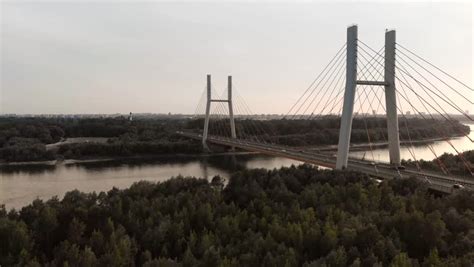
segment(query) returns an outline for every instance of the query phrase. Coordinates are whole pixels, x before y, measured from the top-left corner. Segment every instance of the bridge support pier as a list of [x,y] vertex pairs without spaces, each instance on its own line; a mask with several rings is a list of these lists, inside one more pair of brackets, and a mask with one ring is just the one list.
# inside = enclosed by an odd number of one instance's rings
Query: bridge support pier
[[397,110],[396,90],[395,83],[395,55],[396,33],[394,30],[385,32],[385,69],[384,73],[385,85],[385,93],[386,105],[387,121],[389,152],[390,163],[397,167],[401,165],[400,153],[399,130]]
[[358,29],[356,25],[347,28],[347,40],[346,73],[346,81],[342,114],[341,117],[341,122],[339,135],[337,156],[336,169],[343,169],[347,167],[349,149],[351,133],[353,113],[357,76],[357,47]]

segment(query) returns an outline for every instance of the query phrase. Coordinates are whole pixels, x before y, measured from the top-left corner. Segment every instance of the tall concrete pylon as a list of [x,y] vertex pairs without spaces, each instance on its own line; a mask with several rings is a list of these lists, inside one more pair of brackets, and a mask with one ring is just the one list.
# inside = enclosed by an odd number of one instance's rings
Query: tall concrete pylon
[[205,151],[210,151],[209,147],[207,145],[208,131],[209,125],[209,121],[211,102],[211,76],[209,73],[207,76],[207,92],[206,109],[206,113],[204,126],[202,140],[202,144]]
[[[232,89],[232,76],[228,76],[228,105],[230,121],[231,135],[232,139],[236,139],[236,134],[234,116],[233,109],[233,105],[232,94],[233,96]],[[232,150],[235,150],[235,147],[232,147]]]
[[206,113],[205,120],[202,138],[202,143],[204,150],[209,151],[210,150],[207,144],[209,124],[210,114],[211,102],[227,102],[229,111],[230,126],[231,138],[236,140],[236,134],[234,117],[233,108],[232,76],[228,76],[228,87],[227,85],[228,92],[228,96],[227,100],[223,99],[212,99],[211,90],[211,76],[209,73],[207,76],[207,90]]
[[348,157],[352,124],[353,113],[357,76],[357,47],[358,29],[356,25],[347,28],[346,67],[346,81],[342,113],[341,118],[341,123],[339,135],[336,169],[342,169],[347,167]]
[[343,169],[347,167],[353,115],[355,91],[358,84],[365,85],[380,86],[384,86],[385,92],[387,119],[388,138],[389,146],[390,163],[396,167],[400,166],[400,148],[398,122],[395,80],[395,51],[396,35],[395,30],[387,31],[385,35],[385,63],[384,81],[363,81],[357,80],[357,48],[358,30],[356,25],[347,28],[346,83],[344,97],[343,108],[342,112],[337,154],[336,169]]
[[395,81],[395,56],[396,34],[395,30],[390,30],[385,33],[385,69],[384,73],[385,85],[386,112],[387,116],[388,140],[389,146],[389,155],[391,164],[397,167],[401,165],[400,152],[399,130],[397,110],[397,105]]

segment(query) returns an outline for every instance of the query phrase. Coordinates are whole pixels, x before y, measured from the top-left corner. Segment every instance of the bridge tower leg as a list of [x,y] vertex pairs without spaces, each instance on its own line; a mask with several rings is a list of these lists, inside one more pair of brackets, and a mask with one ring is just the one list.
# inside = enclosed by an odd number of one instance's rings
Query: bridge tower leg
[[209,121],[211,102],[211,76],[209,73],[207,76],[207,94],[206,109],[206,113],[204,126],[202,140],[202,144],[205,151],[210,151],[210,150],[207,144],[208,131],[209,125]]
[[385,68],[384,77],[386,85],[385,86],[386,111],[387,115],[387,123],[388,133],[389,151],[390,163],[395,166],[401,166],[400,157],[399,126],[398,121],[396,97],[395,76],[395,54],[396,32],[392,30],[385,33]]
[[[232,76],[228,76],[228,104],[230,121],[231,135],[232,139],[236,139],[236,134],[234,117],[233,108],[233,104],[232,97],[233,99],[232,92]],[[233,150],[236,148],[232,147],[232,151]]]
[[357,76],[357,46],[358,30],[356,25],[347,28],[347,34],[346,79],[346,83],[340,129],[339,136],[337,156],[336,169],[343,169],[347,167],[349,147],[351,134],[352,122]]

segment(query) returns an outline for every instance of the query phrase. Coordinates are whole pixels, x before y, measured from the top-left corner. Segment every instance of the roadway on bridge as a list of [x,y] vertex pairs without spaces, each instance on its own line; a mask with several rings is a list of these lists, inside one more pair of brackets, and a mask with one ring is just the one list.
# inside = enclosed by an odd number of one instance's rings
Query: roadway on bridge
[[[384,179],[402,178],[415,177],[428,183],[429,187],[434,190],[449,193],[453,192],[453,185],[457,184],[462,185],[467,189],[474,190],[474,179],[449,175],[428,171],[419,171],[413,168],[408,167],[404,169],[397,169],[388,164],[376,163],[369,161],[354,159],[349,159],[348,165],[348,169],[362,172],[374,177],[378,177]],[[220,145],[239,148],[245,150],[257,152],[264,154],[288,158],[329,168],[335,168],[336,162],[336,156],[331,153],[317,152],[312,151],[308,152],[301,149],[278,145],[265,143],[263,144],[252,141],[213,136],[208,136],[208,142]],[[176,132],[179,134],[193,139],[202,140],[202,135],[194,133]]]

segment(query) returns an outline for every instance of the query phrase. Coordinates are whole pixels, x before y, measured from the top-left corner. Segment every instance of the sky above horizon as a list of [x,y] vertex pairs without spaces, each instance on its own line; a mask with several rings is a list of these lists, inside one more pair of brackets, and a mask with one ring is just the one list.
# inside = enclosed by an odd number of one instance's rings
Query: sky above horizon
[[[359,38],[373,47],[383,47],[385,28],[397,29],[397,41],[472,87],[473,82],[472,53],[472,4],[467,2],[447,3],[402,2],[398,3],[367,2],[239,3],[176,3],[156,2],[142,3],[120,2],[37,2],[4,2],[0,3],[1,12],[0,57],[0,113],[32,114],[117,113],[193,113],[206,85],[206,74],[211,74],[214,88],[222,92],[226,87],[227,75],[232,75],[237,92],[256,113],[286,113],[316,76],[345,42],[347,25],[355,24],[359,25]],[[474,114],[472,105],[462,107]],[[474,99],[472,92],[467,98]]]

